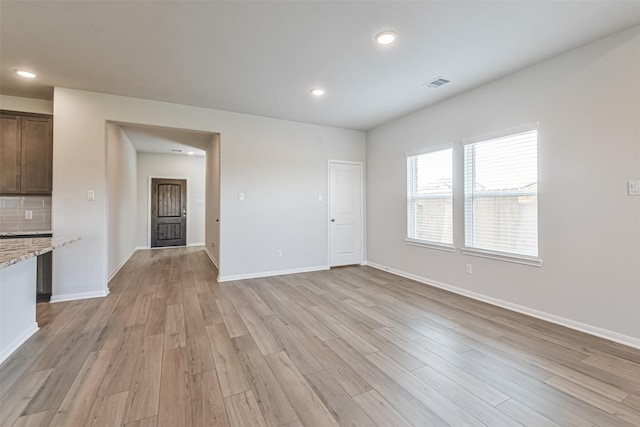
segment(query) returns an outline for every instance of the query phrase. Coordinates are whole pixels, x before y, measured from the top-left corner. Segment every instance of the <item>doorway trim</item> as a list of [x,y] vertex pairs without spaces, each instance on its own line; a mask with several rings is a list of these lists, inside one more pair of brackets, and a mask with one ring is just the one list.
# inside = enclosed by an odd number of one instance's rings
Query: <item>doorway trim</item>
[[[187,211],[189,212],[189,194],[190,188],[189,181],[190,177],[164,176],[160,176],[150,175],[148,178],[147,191],[148,195],[147,200],[147,211],[146,218],[148,222],[147,227],[147,249],[162,249],[165,247],[153,248],[151,246],[151,218],[152,196],[152,179],[168,179],[185,180],[187,188],[186,189],[186,201]],[[190,214],[188,213],[187,217],[186,228],[186,247],[188,247],[190,243],[189,238],[189,224]]]
[[365,176],[364,163],[360,161],[353,161],[328,159],[327,164],[326,197],[327,205],[326,211],[327,213],[326,219],[327,241],[327,264],[330,270],[332,268],[331,261],[331,232],[330,228],[331,206],[331,195],[330,191],[331,185],[331,165],[334,164],[360,165],[360,212],[361,234],[362,258],[359,265],[366,265],[366,239],[365,232],[366,228],[365,217],[365,184],[364,180]]

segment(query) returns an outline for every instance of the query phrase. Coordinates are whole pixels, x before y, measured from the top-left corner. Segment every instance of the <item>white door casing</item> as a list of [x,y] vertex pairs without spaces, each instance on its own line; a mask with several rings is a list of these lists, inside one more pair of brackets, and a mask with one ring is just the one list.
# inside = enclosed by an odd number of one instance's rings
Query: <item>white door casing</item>
[[331,267],[346,265],[359,264],[363,263],[363,163],[349,162],[329,161],[329,181],[328,198],[329,220],[329,262]]

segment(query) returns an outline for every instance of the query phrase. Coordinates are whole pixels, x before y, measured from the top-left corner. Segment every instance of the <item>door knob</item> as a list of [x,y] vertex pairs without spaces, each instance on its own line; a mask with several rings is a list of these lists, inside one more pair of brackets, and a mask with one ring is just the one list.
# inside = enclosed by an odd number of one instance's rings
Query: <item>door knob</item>
[[332,217],[331,222],[335,222],[335,218],[333,218]]

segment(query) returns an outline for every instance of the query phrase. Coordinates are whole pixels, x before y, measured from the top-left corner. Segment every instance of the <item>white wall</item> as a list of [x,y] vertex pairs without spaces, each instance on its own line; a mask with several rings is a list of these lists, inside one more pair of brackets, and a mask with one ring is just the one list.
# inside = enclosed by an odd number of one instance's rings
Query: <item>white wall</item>
[[166,154],[138,153],[137,158],[137,247],[149,247],[150,231],[149,218],[150,214],[149,193],[149,177],[162,178],[188,178],[187,187],[187,245],[203,245],[205,238],[205,157]]
[[34,285],[36,282],[37,258],[33,257],[10,266],[0,269],[0,363],[2,363],[32,335],[39,329],[36,320],[36,290]]
[[[82,240],[57,257],[53,270],[54,286],[58,286],[61,293],[103,293],[106,289],[105,223],[106,219],[105,122],[110,121],[204,131],[220,133],[221,185],[220,274],[224,277],[327,265],[327,231],[326,204],[317,202],[318,195],[326,195],[327,159],[365,161],[365,134],[361,132],[313,125],[195,107],[55,87],[54,98],[54,158],[53,231],[58,235],[82,235]],[[85,196],[88,189],[96,190],[96,201],[88,202]],[[237,201],[239,191],[247,194],[244,202]],[[276,258],[276,249],[283,249],[284,258]]]
[[[368,201],[367,205],[368,261],[478,294],[564,318],[569,324],[640,346],[640,197],[627,196],[626,181],[640,177],[640,26],[575,50],[477,89],[372,130],[367,134]],[[406,179],[405,152],[454,142],[457,155],[461,154],[460,140],[539,121],[539,246],[544,265],[540,268],[492,260],[406,245]],[[454,171],[457,181],[454,198],[454,242],[457,249],[463,246],[462,170],[459,160]],[[473,275],[465,275],[465,263],[473,264]]]
[[[221,276],[221,281],[242,274],[296,269],[328,267],[327,170],[327,159],[365,161],[364,133],[319,127],[288,122],[288,126],[279,128],[268,126],[256,128],[256,137],[239,144],[225,132],[221,132]],[[278,249],[283,250],[283,258],[275,258]],[[245,195],[245,201],[239,201],[239,192]],[[318,202],[318,195],[322,195],[323,202]]]
[[220,225],[219,221],[220,215],[220,136],[215,134],[206,152],[206,192],[207,196],[206,203],[206,208],[207,216],[205,221],[206,235],[205,244],[207,252],[217,266],[219,266],[220,242]]
[[[136,233],[137,196],[136,191],[137,177],[136,152],[131,143],[118,125],[111,123],[106,123],[107,172],[107,192],[108,196],[107,217],[108,222],[107,237],[107,267],[108,277],[111,278],[134,251],[136,247],[135,237]],[[54,288],[55,294],[59,293],[57,288]]]
[[0,95],[0,109],[7,110],[25,112],[53,115],[53,101],[4,95]]

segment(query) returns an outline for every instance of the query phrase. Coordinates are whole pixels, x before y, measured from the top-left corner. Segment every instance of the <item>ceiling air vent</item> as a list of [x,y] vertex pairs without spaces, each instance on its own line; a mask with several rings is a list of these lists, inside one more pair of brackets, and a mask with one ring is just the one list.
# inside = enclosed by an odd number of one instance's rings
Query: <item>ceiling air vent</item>
[[450,82],[451,81],[442,77],[439,77],[429,82],[422,85],[422,86],[427,87],[433,88],[437,88]]
[[181,149],[171,149],[172,152],[178,153],[182,153],[183,150]]

